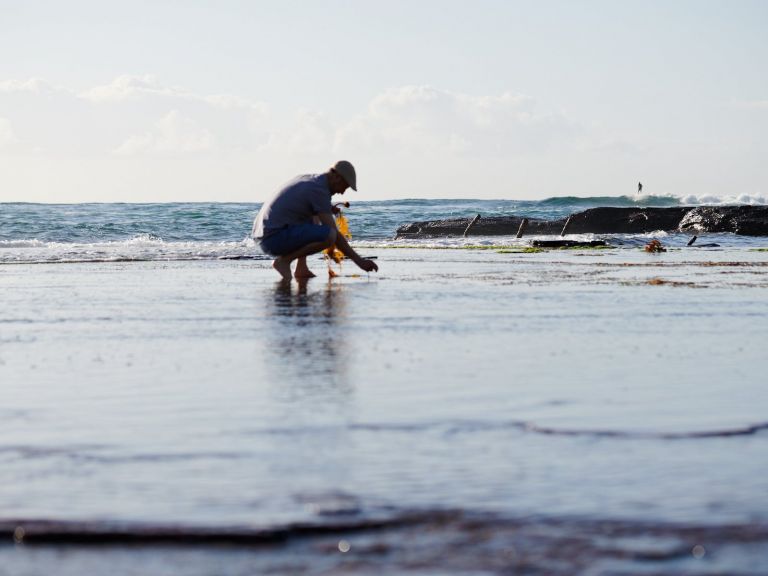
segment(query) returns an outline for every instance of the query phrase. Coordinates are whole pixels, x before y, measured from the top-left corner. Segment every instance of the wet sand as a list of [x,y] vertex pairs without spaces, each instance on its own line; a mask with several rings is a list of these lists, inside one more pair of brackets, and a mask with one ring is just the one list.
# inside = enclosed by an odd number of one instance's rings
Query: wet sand
[[192,575],[226,574],[500,574],[763,574],[768,550],[768,526],[754,525],[697,526],[574,519],[509,518],[445,511],[427,514],[411,513],[395,520],[323,527],[297,526],[273,532],[191,530],[174,527],[97,532],[91,527],[66,525],[37,527],[38,539],[33,536],[2,554],[6,574],[59,574],[63,576],[86,573],[149,574],[182,573]]
[[760,574],[768,558],[766,529],[768,525],[764,367],[768,319],[768,256],[751,250],[677,250],[654,256],[638,250],[563,251],[526,254],[513,251],[372,249],[382,271],[369,277],[348,265],[330,284],[322,274],[303,288],[279,286],[267,260],[18,265],[1,268],[0,376],[5,399],[0,406],[0,533],[0,574],[74,573],[151,574],[347,573],[476,574]]

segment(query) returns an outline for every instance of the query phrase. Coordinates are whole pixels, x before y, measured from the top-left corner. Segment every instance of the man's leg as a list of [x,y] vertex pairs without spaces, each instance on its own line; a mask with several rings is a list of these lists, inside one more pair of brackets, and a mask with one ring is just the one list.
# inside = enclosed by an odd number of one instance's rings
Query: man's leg
[[284,257],[279,257],[274,260],[272,265],[275,270],[281,275],[283,281],[290,282],[292,276],[291,276],[290,261],[286,261]]
[[[294,277],[298,280],[302,279],[306,280],[307,279],[316,277],[316,275],[310,271],[307,265],[306,261],[306,257],[298,257],[296,267],[294,273]],[[321,223],[317,216],[313,216],[313,224],[320,225]]]
[[316,275],[310,271],[307,265],[306,261],[306,257],[297,258],[297,262],[294,274],[294,276],[297,280],[300,279],[307,279],[315,277]]
[[[326,239],[322,241],[313,242],[302,247],[291,253],[276,258],[273,263],[273,267],[282,277],[286,281],[291,281],[291,264],[293,260],[299,259],[297,266],[297,273],[301,273],[304,269],[311,274],[308,269],[306,263],[306,256],[317,253],[334,244],[336,239],[336,229],[331,229]],[[300,275],[296,278],[308,278]]]

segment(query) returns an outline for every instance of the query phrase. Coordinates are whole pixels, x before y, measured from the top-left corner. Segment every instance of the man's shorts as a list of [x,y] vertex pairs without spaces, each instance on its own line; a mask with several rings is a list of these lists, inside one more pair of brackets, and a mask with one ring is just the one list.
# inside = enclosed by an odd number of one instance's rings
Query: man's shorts
[[286,226],[282,229],[267,236],[260,241],[260,247],[266,253],[273,256],[281,256],[289,254],[309,244],[327,240],[332,228],[326,225],[304,224]]

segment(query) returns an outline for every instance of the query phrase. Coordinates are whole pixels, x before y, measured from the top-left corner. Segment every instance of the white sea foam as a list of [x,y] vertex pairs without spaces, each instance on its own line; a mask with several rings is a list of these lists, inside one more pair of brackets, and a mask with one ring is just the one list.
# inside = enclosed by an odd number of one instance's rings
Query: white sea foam
[[735,196],[727,195],[720,196],[712,195],[695,195],[691,194],[680,197],[680,203],[684,205],[711,205],[715,206],[720,205],[764,205],[768,204],[768,197],[761,195],[757,195],[743,194]]
[[[718,195],[712,194],[671,194],[667,195],[645,194],[637,194],[623,197],[629,199],[636,204],[645,205],[655,205],[661,200],[677,201],[681,205],[687,206],[704,205],[716,206],[727,205],[768,205],[768,196],[759,194]],[[605,197],[599,200],[604,201]]]
[[37,239],[23,239],[21,240],[0,240],[0,249],[21,248],[42,248],[46,247],[51,243],[44,242]]
[[164,240],[161,237],[150,234],[141,234],[134,237],[129,240],[122,242],[115,242],[119,244],[122,243],[129,245],[144,245],[155,246],[159,245],[166,244]]
[[37,239],[0,241],[0,263],[42,263],[165,260],[223,259],[230,258],[257,257],[262,254],[251,239],[246,238],[239,242],[223,241],[166,241],[159,237],[148,234],[142,234],[123,241],[113,241],[82,243],[47,242]]

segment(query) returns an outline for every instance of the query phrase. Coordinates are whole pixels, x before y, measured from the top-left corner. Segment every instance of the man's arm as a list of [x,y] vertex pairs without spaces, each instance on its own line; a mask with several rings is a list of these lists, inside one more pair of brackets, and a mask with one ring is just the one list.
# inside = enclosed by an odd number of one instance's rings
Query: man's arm
[[[337,230],[336,240],[335,245],[342,253],[353,261],[360,268],[367,272],[374,271],[379,271],[376,263],[371,260],[360,257],[354,249],[349,244],[346,238]],[[321,223],[330,227],[336,230],[336,225],[333,216],[329,213],[322,213],[317,215]]]

